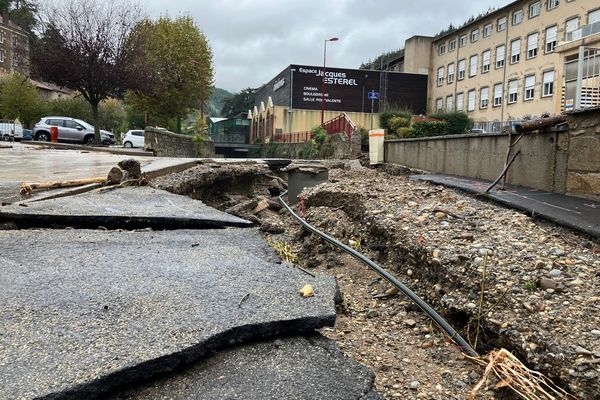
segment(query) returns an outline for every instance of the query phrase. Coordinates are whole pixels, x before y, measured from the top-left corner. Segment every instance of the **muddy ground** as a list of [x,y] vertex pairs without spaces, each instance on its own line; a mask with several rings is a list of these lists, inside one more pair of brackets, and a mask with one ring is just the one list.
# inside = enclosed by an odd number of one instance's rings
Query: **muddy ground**
[[[597,240],[451,189],[410,180],[405,169],[388,166],[377,170],[365,168],[356,163],[330,162],[329,182],[304,192],[296,209],[308,222],[361,252],[393,273],[432,305],[482,354],[499,347],[507,348],[527,365],[551,377],[559,385],[581,399],[596,399],[600,390],[600,245]],[[309,271],[336,276],[343,296],[336,326],[322,333],[335,340],[346,355],[372,368],[376,375],[376,387],[386,398],[465,399],[481,378],[484,369],[469,360],[413,305],[402,294],[393,294],[389,285],[363,265],[302,228],[276,201],[276,196],[284,190],[285,175],[271,171],[265,166],[216,166],[208,164],[151,182],[152,186],[200,199],[217,208],[254,221],[274,246],[287,249],[283,255]],[[488,387],[479,391],[479,398],[516,398],[507,390]]]

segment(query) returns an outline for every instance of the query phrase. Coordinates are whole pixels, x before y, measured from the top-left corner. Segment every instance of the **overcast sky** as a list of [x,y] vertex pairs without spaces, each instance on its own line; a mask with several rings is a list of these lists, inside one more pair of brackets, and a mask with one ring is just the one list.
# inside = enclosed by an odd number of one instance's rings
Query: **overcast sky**
[[361,63],[377,57],[381,53],[403,47],[405,39],[415,35],[433,35],[448,26],[451,22],[456,25],[464,22],[472,15],[477,15],[491,7],[500,7],[508,4],[510,0],[451,1],[443,0],[311,0],[190,0],[142,0],[148,13],[154,17],[164,14],[174,17],[180,15],[191,15],[209,40],[213,51],[216,86],[234,92],[249,87],[257,87],[265,83],[290,64],[323,65],[323,41],[336,35],[341,40],[327,45],[327,65],[342,68],[358,68]]

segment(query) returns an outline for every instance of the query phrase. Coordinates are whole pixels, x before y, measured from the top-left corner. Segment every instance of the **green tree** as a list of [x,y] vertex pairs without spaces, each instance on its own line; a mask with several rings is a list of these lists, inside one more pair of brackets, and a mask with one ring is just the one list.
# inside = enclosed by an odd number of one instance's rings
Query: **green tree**
[[48,113],[53,115],[66,116],[79,119],[86,121],[92,121],[92,115],[90,107],[86,100],[82,96],[76,97],[63,97],[49,101],[48,104]]
[[225,102],[221,111],[221,115],[225,117],[230,118],[242,112],[246,112],[251,109],[252,109],[255,103],[255,96],[257,89],[250,88],[246,88],[225,101]]
[[165,125],[171,119],[177,119],[177,131],[181,130],[181,119],[188,115],[191,108],[202,108],[205,101],[211,94],[213,82],[212,50],[207,39],[195,24],[192,18],[188,16],[181,16],[173,20],[168,17],[162,17],[155,21],[147,20],[137,26],[134,35],[140,35],[149,39],[145,43],[143,63],[150,67],[150,72],[148,78],[151,83],[145,90],[132,91],[130,97],[134,110],[150,113]]
[[18,74],[11,74],[2,78],[0,82],[0,112],[2,118],[11,119],[19,119],[23,125],[29,128],[34,123],[45,113],[45,105],[41,99],[35,87],[30,82],[28,78]]

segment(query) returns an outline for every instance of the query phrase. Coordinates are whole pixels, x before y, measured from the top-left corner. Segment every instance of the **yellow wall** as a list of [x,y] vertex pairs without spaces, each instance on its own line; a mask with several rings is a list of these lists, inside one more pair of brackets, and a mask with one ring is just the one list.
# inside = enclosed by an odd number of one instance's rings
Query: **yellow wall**
[[[290,114],[287,107],[279,106],[275,106],[273,109],[275,117],[275,134],[280,129],[282,133],[310,131],[313,127],[321,125],[321,110],[294,109]],[[371,120],[373,120],[373,129],[379,129],[379,113],[374,113],[372,118],[371,113],[362,113],[350,112],[346,113],[358,128],[363,127],[367,129],[371,129]],[[324,116],[324,121],[326,122],[339,116],[342,113],[338,111],[325,111]]]

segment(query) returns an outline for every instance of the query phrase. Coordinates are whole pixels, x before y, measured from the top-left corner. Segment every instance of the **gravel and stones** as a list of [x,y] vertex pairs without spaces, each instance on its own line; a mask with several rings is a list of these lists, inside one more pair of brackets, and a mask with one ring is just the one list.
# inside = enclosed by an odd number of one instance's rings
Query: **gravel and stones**
[[334,342],[319,335],[304,337],[291,337],[278,339],[274,341],[249,344],[223,351],[183,371],[176,374],[114,396],[111,400],[198,399],[212,400],[231,399],[257,400],[270,399],[289,399],[368,400],[383,399],[373,389],[374,373],[367,368],[343,355]]
[[[115,232],[67,229],[63,230],[38,230],[0,231],[3,248],[0,257],[0,355],[0,399],[44,397],[87,398],[98,397],[113,385],[148,379],[198,359],[209,352],[250,340],[289,333],[308,332],[334,323],[337,287],[333,278],[311,276],[291,266],[276,263],[276,254],[260,237],[257,229],[227,229],[195,231],[147,231]],[[314,297],[302,298],[298,292],[306,283],[314,287]]]

